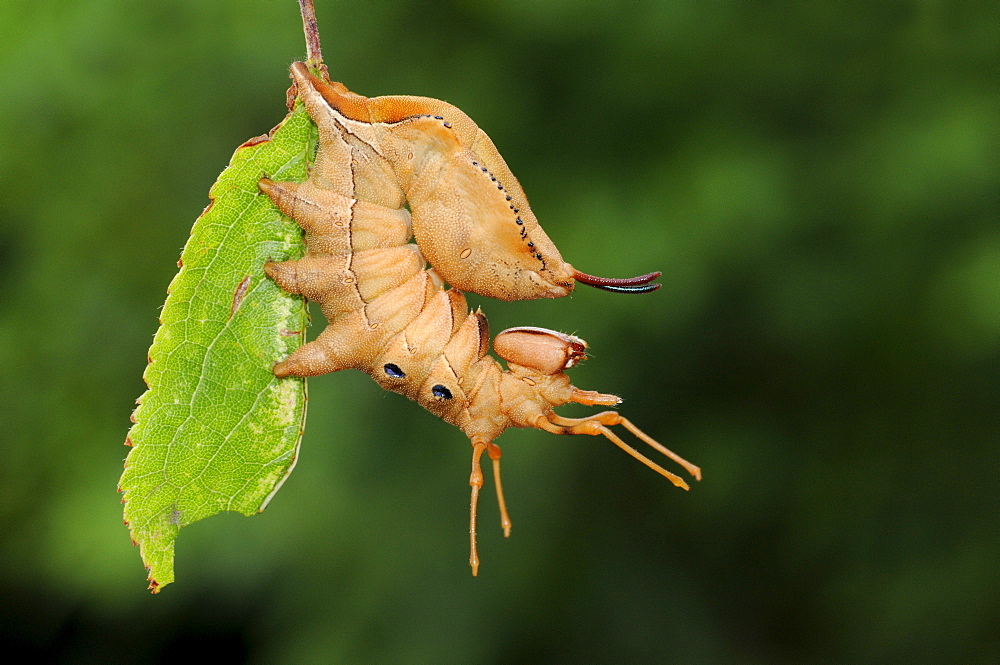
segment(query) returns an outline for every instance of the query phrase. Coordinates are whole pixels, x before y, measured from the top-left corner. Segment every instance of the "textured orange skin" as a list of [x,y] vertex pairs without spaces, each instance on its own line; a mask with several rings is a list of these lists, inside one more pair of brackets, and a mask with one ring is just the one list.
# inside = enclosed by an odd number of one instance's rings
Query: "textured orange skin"
[[312,76],[301,62],[291,67],[299,96],[320,132],[316,159],[305,183],[278,183],[262,177],[258,186],[278,207],[304,229],[307,250],[302,259],[264,265],[265,273],[287,292],[301,294],[319,305],[329,323],[321,334],[274,367],[275,376],[313,376],[351,368],[366,372],[382,387],[404,395],[465,432],[473,446],[470,562],[476,574],[476,507],[483,480],[479,458],[486,451],[492,459],[505,534],[511,529],[499,484],[499,448],[492,443],[507,427],[533,427],[554,433],[603,435],[680,487],[688,485],[619,440],[606,426],[621,424],[701,477],[698,469],[673,455],[612,410],[577,420],[556,416],[554,407],[573,402],[590,405],[616,405],[620,398],[575,388],[563,371],[585,357],[586,343],[575,337],[537,328],[515,328],[497,335],[495,351],[509,363],[506,371],[488,354],[489,334],[485,315],[469,312],[463,290],[504,300],[563,297],[574,288],[574,273],[537,223],[517,182],[487,136],[462,111],[442,101],[416,97],[366,98]]

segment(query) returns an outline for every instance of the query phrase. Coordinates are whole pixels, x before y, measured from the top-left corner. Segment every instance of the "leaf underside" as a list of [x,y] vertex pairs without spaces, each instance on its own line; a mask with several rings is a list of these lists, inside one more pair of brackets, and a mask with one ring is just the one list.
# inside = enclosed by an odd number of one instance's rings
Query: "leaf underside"
[[263,175],[284,181],[304,181],[315,142],[315,128],[300,104],[270,135],[242,145],[210,191],[211,204],[196,221],[181,257],[181,268],[170,285],[144,375],[149,390],[139,398],[126,444],[132,445],[120,483],[127,523],[149,571],[150,588],[155,591],[173,581],[174,542],[180,528],[221,511],[236,511],[248,516],[262,510],[294,466],[304,425],[306,399],[304,378],[275,379],[271,367],[303,343],[308,319],[305,300],[285,293],[265,276],[262,267],[267,260],[281,261],[301,256],[302,231],[282,216],[256,184]]

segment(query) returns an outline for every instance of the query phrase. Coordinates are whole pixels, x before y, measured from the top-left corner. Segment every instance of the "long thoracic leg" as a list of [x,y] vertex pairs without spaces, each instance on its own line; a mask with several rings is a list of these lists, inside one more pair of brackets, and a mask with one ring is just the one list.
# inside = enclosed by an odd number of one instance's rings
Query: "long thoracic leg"
[[702,479],[700,468],[685,460],[651,438],[629,421],[613,411],[607,411],[585,418],[565,418],[553,413],[539,419],[537,427],[558,434],[578,434],[603,435],[630,455],[669,480],[676,486],[686,490],[690,489],[686,482],[674,474],[669,472],[627,444],[607,427],[621,424],[643,441],[680,464],[698,480]]
[[470,477],[471,494],[470,503],[470,564],[473,576],[477,576],[479,564],[476,530],[479,492],[484,482],[480,461],[482,455],[489,445],[486,441],[473,441],[472,471]]
[[622,400],[618,396],[599,393],[595,391],[577,389],[573,387],[573,392],[570,398],[572,402],[590,406],[600,405],[601,406],[614,406],[621,403]]
[[621,424],[638,438],[682,466],[697,480],[701,481],[701,471],[699,467],[689,462],[661,444],[641,430],[630,421],[614,411],[608,411],[596,414],[587,418],[577,419],[567,419],[554,414],[553,423],[563,425],[595,420],[606,426],[613,426]]
[[[639,438],[652,447],[681,465],[700,482],[701,478],[700,468],[683,459],[643,432],[639,428],[616,412],[609,411],[596,414],[588,418],[579,420],[592,420],[596,419],[604,425],[609,426],[621,424]],[[620,403],[621,399],[611,395],[605,395],[591,391],[584,391],[574,388],[570,401],[577,403],[588,405],[600,404],[613,405]],[[617,399],[616,403],[602,400]]]
[[509,537],[511,530],[512,524],[508,514],[502,489],[500,470],[501,449],[493,443],[489,443],[487,449],[488,454],[493,463],[494,478],[501,519],[501,524],[505,537]]

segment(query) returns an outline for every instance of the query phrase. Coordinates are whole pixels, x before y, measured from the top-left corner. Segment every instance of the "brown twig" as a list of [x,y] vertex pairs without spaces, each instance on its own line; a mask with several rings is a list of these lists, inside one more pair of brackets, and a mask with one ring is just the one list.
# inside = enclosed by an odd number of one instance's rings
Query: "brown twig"
[[305,35],[307,55],[306,64],[311,69],[319,69],[323,63],[322,53],[313,0],[298,0],[303,21],[303,26]]

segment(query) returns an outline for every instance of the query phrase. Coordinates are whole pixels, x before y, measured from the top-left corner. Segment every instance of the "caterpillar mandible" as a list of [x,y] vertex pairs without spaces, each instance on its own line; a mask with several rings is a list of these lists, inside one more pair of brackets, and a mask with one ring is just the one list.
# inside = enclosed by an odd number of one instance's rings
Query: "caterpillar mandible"
[[684,490],[688,484],[629,446],[609,428],[619,424],[700,479],[700,469],[670,451],[612,410],[581,418],[563,418],[553,408],[572,402],[593,406],[614,406],[620,398],[574,387],[565,372],[586,356],[587,344],[580,338],[540,328],[516,327],[497,334],[493,350],[508,363],[505,371],[489,353],[488,321],[480,311],[470,313],[462,290],[507,300],[565,296],[572,290],[575,280],[616,291],[641,292],[655,289],[657,273],[619,281],[582,274],[564,261],[531,212],[521,188],[487,136],[463,113],[447,103],[423,97],[361,97],[338,83],[328,83],[311,75],[304,63],[293,63],[291,70],[298,94],[319,130],[317,154],[307,179],[301,184],[260,179],[259,189],[304,230],[307,251],[300,260],[265,263],[264,272],[285,290],[317,302],[329,322],[324,332],[273,367],[275,376],[312,376],[348,369],[362,369],[384,388],[400,393],[462,430],[472,442],[470,518],[470,566],[477,575],[476,520],[479,491],[483,484],[481,457],[485,452],[492,461],[503,530],[509,536],[510,524],[500,481],[500,448],[493,442],[508,427],[536,428],[557,434],[600,434]]

